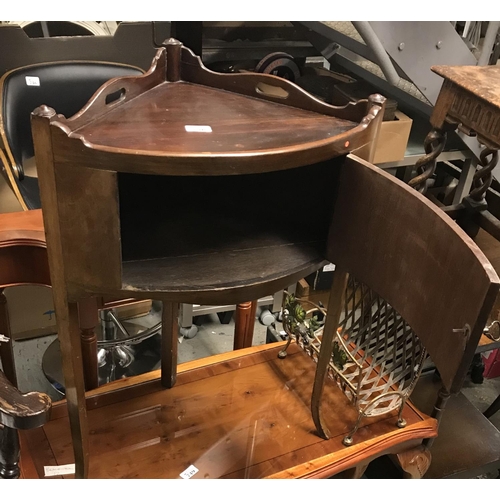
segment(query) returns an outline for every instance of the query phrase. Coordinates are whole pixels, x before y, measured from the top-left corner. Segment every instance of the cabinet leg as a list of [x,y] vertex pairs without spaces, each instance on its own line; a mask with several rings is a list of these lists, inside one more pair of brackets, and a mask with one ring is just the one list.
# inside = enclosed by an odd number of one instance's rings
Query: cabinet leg
[[237,305],[235,315],[235,325],[234,342],[233,346],[234,350],[240,349],[252,346],[256,311],[257,305],[257,301],[252,301],[250,302],[245,302]]
[[0,342],[0,358],[2,363],[3,371],[7,378],[13,385],[17,387],[17,380],[15,368],[15,364],[13,350],[13,342],[11,334],[7,302],[3,289],[0,289],[0,333],[11,340],[7,342]]
[[311,402],[311,407],[312,415],[317,431],[322,438],[327,439],[330,437],[330,433],[321,415],[321,399],[328,370],[328,366],[333,352],[333,342],[338,328],[342,305],[343,298],[347,282],[347,273],[341,269],[337,268],[334,273],[332,286],[330,293],[326,320],[324,328],[321,346],[317,364]]
[[81,337],[82,357],[84,370],[85,388],[87,391],[98,387],[98,374],[97,351],[97,338],[95,330],[99,323],[98,308],[97,301],[94,297],[84,299],[78,302],[78,312]]
[[85,389],[82,358],[81,340],[78,315],[78,307],[76,303],[69,303],[65,300],[62,300],[54,293],[54,301],[57,319],[62,361],[62,365],[65,383],[67,405],[75,457],[75,478],[79,479],[88,478],[89,451],[88,424],[85,400]]
[[177,367],[178,330],[179,314],[179,303],[163,302],[162,323],[161,359],[161,382],[164,387],[169,388],[173,387],[176,381]]

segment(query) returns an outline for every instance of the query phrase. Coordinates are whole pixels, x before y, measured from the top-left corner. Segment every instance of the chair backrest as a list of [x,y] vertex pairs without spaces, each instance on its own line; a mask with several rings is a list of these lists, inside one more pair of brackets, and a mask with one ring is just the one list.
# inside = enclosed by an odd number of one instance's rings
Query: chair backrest
[[400,314],[419,337],[440,373],[443,383],[447,390],[454,392],[460,390],[499,288],[499,278],[483,253],[455,222],[419,193],[380,169],[350,154],[341,168],[334,213],[328,239],[327,258],[376,292]]
[[80,110],[101,85],[112,78],[124,76],[143,74],[142,70],[133,66],[122,64],[102,62],[80,61],[45,63],[22,67],[11,71],[5,74],[0,81],[1,106],[4,140],[9,153],[17,165],[21,166],[25,160],[34,156],[30,120],[31,113],[36,107],[45,104],[56,109],[68,118]]

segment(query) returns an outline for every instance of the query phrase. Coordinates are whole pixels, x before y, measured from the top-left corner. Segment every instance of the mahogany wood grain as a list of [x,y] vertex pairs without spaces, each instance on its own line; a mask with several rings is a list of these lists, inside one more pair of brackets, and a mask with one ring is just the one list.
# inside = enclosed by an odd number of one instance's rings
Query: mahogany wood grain
[[6,377],[2,371],[0,371],[0,425],[14,429],[28,429],[42,425],[47,421],[51,407],[51,400],[46,394],[35,392],[22,393],[15,387],[11,383]]
[[[168,175],[230,175],[286,169],[324,160],[363,147],[373,139],[373,132],[381,118],[384,98],[375,94],[366,102],[339,108],[321,102],[291,83],[270,75],[218,75],[195,63],[194,83],[190,83],[190,73],[181,68],[181,81],[167,81],[166,73],[177,71],[177,61],[173,56],[165,66],[165,49],[160,49],[147,75],[115,79],[102,86],[81,112],[69,119],[59,114],[52,122],[60,133],[54,133],[55,161],[61,163],[83,164],[93,168],[111,168],[119,172],[135,172],[139,162],[141,173]],[[286,102],[276,103],[267,94],[257,91],[255,86],[262,81],[285,86],[290,95]],[[184,125],[206,125],[212,127],[211,133],[193,133],[185,130]],[[123,97],[106,106],[106,96],[123,89]],[[199,85],[199,75],[205,75],[213,86]],[[241,88],[247,85],[254,86],[251,97]],[[138,124],[148,129],[146,134],[136,134]],[[222,88],[213,88],[214,78],[218,85],[219,81],[229,83]],[[174,39],[169,46],[174,54],[179,48]],[[230,83],[235,77],[242,83],[235,86]],[[188,49],[182,48],[183,58]],[[238,168],[233,164],[238,160]]]
[[257,305],[257,301],[251,301],[237,304],[235,314],[235,326],[233,348],[234,350],[251,347],[253,339],[255,320]]
[[82,355],[84,371],[85,387],[87,391],[98,387],[97,341],[97,336],[95,330],[99,324],[99,319],[97,301],[94,297],[82,299],[78,302],[78,314],[81,338],[82,351]]
[[61,167],[57,164],[54,174],[59,217],[65,221],[74,221],[71,223],[61,224],[60,232],[64,242],[62,257],[66,263],[64,275],[66,282],[82,284],[88,287],[105,283],[111,288],[121,288],[121,253],[119,241],[118,196],[116,181],[116,174],[106,171],[83,168]]
[[[154,298],[162,296],[169,299],[187,303],[219,304],[236,303],[254,300],[286,288],[304,276],[316,271],[325,261],[320,249],[324,246],[324,242],[298,244],[288,243],[277,238],[277,244],[265,247],[239,251],[231,251],[212,254],[123,262],[123,294]],[[112,290],[109,288],[97,288],[97,290]],[[254,269],[259,269],[259,275],[255,274]]]
[[[312,96],[297,85],[287,80],[273,75],[257,73],[223,74],[214,72],[204,67],[200,57],[196,56],[188,47],[182,48],[181,74],[183,80],[236,93],[247,96],[284,104],[294,107],[353,121],[360,122],[367,112],[366,106],[367,100],[361,100],[355,103],[351,102],[344,106],[334,106]],[[266,93],[258,87],[260,83],[264,83],[269,89],[277,88],[282,90],[276,94],[271,92]]]
[[[329,239],[328,260],[345,269],[378,293],[401,314],[419,337],[439,370],[444,385],[454,393],[461,387],[499,288],[499,279],[488,260],[476,245],[454,222],[422,195],[388,174],[357,158],[348,156],[340,177],[339,188]],[[462,330],[467,323],[473,329],[470,338],[465,338]]]
[[179,304],[171,302],[163,302],[162,319],[162,332],[161,355],[161,377],[162,385],[167,388],[173,387],[176,381],[177,373],[178,332]]
[[[289,356],[283,361],[276,357],[281,346],[272,345],[227,353],[215,364],[210,357],[205,367],[198,361],[198,367],[185,371],[180,367],[177,385],[168,391],[161,390],[101,406],[89,411],[91,459],[89,478],[175,478],[192,463],[201,471],[193,478],[327,477],[390,450],[399,451],[416,446],[424,437],[436,435],[435,421],[422,414],[409,404],[405,409],[404,416],[408,422],[407,429],[398,429],[394,424],[395,414],[366,420],[360,430],[360,443],[346,449],[340,441],[356,416],[356,411],[349,405],[345,406],[345,397],[332,381],[325,385],[325,404],[332,409],[326,416],[334,437],[325,441],[315,433],[308,409],[314,372],[314,362],[295,345],[291,346]],[[58,463],[67,463],[72,457],[68,417],[61,413],[43,428]],[[339,404],[347,409],[340,415],[334,410]],[[34,456],[35,465],[40,459]]]

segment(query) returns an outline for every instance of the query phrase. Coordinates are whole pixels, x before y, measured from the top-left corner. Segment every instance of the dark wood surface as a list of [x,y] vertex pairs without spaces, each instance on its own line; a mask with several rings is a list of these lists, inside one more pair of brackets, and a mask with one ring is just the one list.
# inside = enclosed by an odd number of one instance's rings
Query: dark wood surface
[[8,381],[4,374],[0,370],[0,423],[7,427],[14,429],[29,429],[43,425],[48,419],[52,403],[50,399],[46,394],[34,392],[23,394]]
[[[325,389],[325,405],[330,408],[343,408],[342,412],[330,410],[327,415],[333,438],[324,442],[315,432],[309,408],[315,363],[294,345],[290,349],[289,357],[283,360],[276,358],[283,343],[227,353],[214,362],[211,358],[180,366],[177,384],[170,390],[158,390],[132,398],[122,395],[124,400],[112,402],[120,386],[122,391],[132,391],[131,381],[120,381],[105,394],[99,389],[101,405],[89,411],[91,460],[89,478],[176,478],[192,463],[200,470],[193,478],[262,478],[327,477],[390,450],[402,450],[412,448],[427,436],[436,435],[435,422],[409,405],[403,414],[408,421],[407,429],[398,429],[394,424],[395,414],[366,420],[359,432],[360,442],[347,449],[341,442],[342,437],[349,429],[357,414],[334,383],[328,383]],[[25,435],[27,441],[47,439],[55,461],[59,464],[72,463],[71,440],[67,416],[64,411],[57,411],[51,421],[39,432]],[[38,453],[30,446],[38,475],[46,463],[47,446]],[[65,402],[56,405],[63,410]],[[152,379],[150,373],[144,379]]]
[[[280,151],[314,142],[328,140],[355,127],[356,123],[254,98],[244,96],[225,91],[184,82],[173,83],[165,82],[129,102],[110,111],[97,122],[92,123],[78,130],[90,147],[106,149],[121,149],[138,154],[152,153],[167,157],[186,152],[193,158],[197,156],[248,155],[257,152],[276,150]],[[211,127],[212,133],[187,132],[184,125],[205,125]],[[142,128],[142,133],[138,134],[138,127]]]
[[[340,178],[338,195],[331,228],[327,258],[352,274],[379,294],[397,310],[417,334],[441,373],[444,385],[455,392],[461,387],[499,289],[499,279],[489,261],[471,239],[445,214],[422,195],[374,166],[350,156],[346,161]],[[467,339],[462,330],[467,323],[473,331]]]
[[[233,75],[215,73],[204,68],[200,59],[171,38],[166,49],[159,50],[148,73],[138,78],[128,77],[115,79],[102,86],[84,108],[73,117],[52,116],[52,125],[60,129],[61,134],[53,133],[55,163],[62,165],[84,165],[95,168],[106,168],[121,172],[136,172],[165,175],[230,175],[286,169],[325,160],[359,148],[371,142],[385,99],[379,95],[371,96],[369,100],[343,107],[332,106],[319,101],[292,83],[271,75],[257,74]],[[185,125],[211,126],[211,133],[186,132]],[[120,98],[108,104],[107,96],[120,92]],[[275,97],[276,89],[286,97]],[[170,53],[167,64],[164,55]]]
[[239,302],[268,295],[270,291],[288,287],[299,277],[307,275],[319,268],[324,261],[323,251],[325,242],[293,243],[277,239],[276,244],[264,247],[246,250],[221,252],[191,256],[183,256],[159,259],[123,262],[123,289],[130,294],[142,293],[153,297],[160,293],[187,303],[221,304]]
[[235,315],[235,330],[233,348],[234,350],[251,347],[252,346],[254,330],[257,305],[257,300],[241,303],[236,306]]
[[[473,478],[485,473],[498,471],[500,467],[500,431],[465,397],[463,392],[451,397],[440,423],[438,436],[431,447],[432,457],[430,468],[424,477],[429,479],[450,478]],[[422,376],[411,398],[412,402],[421,410],[425,412],[431,412],[433,403],[441,383],[430,375]]]

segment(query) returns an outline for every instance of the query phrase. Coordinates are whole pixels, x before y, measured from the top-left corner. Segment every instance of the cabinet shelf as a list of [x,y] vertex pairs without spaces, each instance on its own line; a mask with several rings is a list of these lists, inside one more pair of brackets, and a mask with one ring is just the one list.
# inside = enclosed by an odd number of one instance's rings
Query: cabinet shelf
[[[304,276],[317,269],[324,260],[325,241],[297,243],[281,243],[277,237],[276,244],[262,247],[239,250],[226,250],[213,253],[129,261],[122,262],[122,275],[123,289],[136,291],[170,293],[182,301],[183,294],[193,300],[193,296],[198,297],[197,303],[225,303],[224,300],[237,301],[238,288],[243,292],[247,300],[249,295],[256,299],[267,294],[262,289],[268,285],[274,291],[279,285],[279,280],[293,281],[293,276]],[[252,287],[256,290],[251,292]]]

